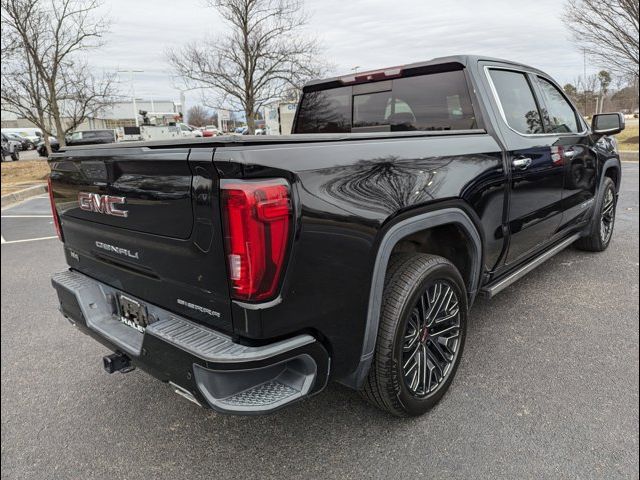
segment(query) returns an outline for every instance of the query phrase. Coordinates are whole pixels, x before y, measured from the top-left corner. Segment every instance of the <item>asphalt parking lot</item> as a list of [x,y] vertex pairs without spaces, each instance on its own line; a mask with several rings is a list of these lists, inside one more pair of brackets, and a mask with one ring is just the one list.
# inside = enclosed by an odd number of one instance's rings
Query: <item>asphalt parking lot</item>
[[57,299],[48,279],[52,273],[66,268],[60,245],[55,237],[46,196],[34,198],[2,211],[1,348],[2,393],[1,408],[2,478],[20,479],[301,478],[638,478],[638,261],[638,163],[626,163],[615,232],[611,247],[603,254],[590,254],[569,248],[490,301],[479,300],[473,308],[464,358],[451,390],[434,410],[419,419],[397,420],[365,404],[356,393],[335,384],[316,397],[266,417],[228,417],[198,408],[142,372],[108,375],[102,371],[101,358],[108,350],[78,332],[57,311]]

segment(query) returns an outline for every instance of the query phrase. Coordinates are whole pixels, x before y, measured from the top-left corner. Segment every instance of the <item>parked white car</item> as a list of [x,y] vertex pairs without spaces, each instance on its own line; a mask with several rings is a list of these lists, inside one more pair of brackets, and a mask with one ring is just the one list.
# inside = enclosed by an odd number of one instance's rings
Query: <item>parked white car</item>
[[175,125],[178,126],[180,130],[181,136],[186,137],[194,138],[197,137],[202,137],[203,135],[201,131],[184,123],[179,123]]
[[5,161],[5,157],[10,157],[14,161],[19,160],[19,154],[21,147],[21,145],[19,141],[11,139],[6,135],[2,132],[2,161]]
[[36,146],[43,138],[42,130],[38,128],[2,128],[1,132],[4,134],[10,133],[15,134],[28,139]]

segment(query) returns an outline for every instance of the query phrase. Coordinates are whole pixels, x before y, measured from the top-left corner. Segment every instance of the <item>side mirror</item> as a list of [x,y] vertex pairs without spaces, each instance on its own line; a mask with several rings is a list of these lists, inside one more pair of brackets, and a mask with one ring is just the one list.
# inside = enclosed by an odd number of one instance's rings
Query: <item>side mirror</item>
[[598,135],[613,135],[619,133],[625,129],[625,121],[622,113],[605,113],[603,114],[597,114],[593,116],[591,125],[592,133]]

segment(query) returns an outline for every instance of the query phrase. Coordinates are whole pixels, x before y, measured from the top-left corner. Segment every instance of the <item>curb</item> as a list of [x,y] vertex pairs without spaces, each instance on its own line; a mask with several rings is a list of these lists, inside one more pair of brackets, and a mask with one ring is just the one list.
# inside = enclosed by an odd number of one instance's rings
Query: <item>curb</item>
[[47,184],[41,184],[30,187],[8,194],[2,196],[1,201],[0,208],[4,208],[8,206],[16,203],[31,197],[39,195],[47,192]]
[[639,160],[639,152],[637,151],[619,151],[620,159],[621,161],[625,161],[638,162]]

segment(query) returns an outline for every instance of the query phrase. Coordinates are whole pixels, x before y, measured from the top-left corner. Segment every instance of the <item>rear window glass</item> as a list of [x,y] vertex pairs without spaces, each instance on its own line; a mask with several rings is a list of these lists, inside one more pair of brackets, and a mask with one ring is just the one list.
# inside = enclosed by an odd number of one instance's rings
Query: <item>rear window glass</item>
[[391,82],[379,82],[380,91],[376,91],[376,83],[366,84],[367,93],[358,94],[359,86],[341,88],[305,93],[298,116],[297,133],[326,133],[384,131],[426,131],[471,129],[478,128],[463,70],[395,79]]

